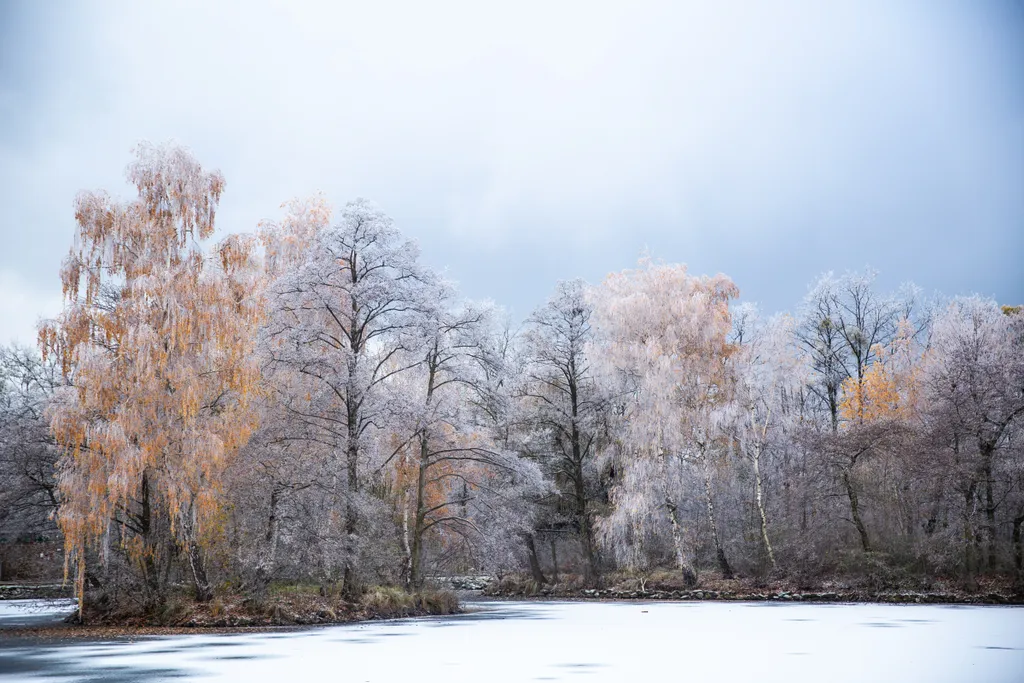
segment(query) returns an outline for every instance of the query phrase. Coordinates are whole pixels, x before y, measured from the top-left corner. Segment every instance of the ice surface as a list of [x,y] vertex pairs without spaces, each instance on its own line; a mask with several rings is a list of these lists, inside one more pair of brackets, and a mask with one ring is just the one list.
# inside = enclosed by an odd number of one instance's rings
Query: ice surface
[[76,601],[72,599],[22,599],[18,600],[0,600],[0,638],[2,638],[2,628],[45,625],[51,623],[58,623],[75,610]]
[[1024,682],[1024,608],[897,605],[819,605],[756,603],[644,603],[494,602],[469,604],[481,612],[449,618],[379,622],[272,633],[156,637],[110,642],[47,646],[8,642],[0,650],[0,678],[7,680],[117,681],[186,680],[268,682],[287,681],[403,682],[606,681],[820,682]]

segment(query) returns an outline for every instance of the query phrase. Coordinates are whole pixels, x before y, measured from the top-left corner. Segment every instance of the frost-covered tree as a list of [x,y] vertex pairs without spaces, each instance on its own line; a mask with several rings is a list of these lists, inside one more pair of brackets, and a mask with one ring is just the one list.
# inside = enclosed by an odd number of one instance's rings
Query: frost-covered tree
[[454,305],[454,292],[440,286],[435,293],[433,306],[422,318],[419,352],[422,362],[413,373],[410,449],[402,455],[400,471],[408,495],[402,507],[408,557],[408,581],[417,588],[422,584],[425,536],[430,531],[472,544],[480,529],[470,520],[469,505],[476,497],[476,490],[486,485],[480,476],[490,468],[505,466],[502,455],[479,426],[472,409],[473,395],[480,396],[486,389],[484,367],[498,362],[488,354],[489,311],[483,307]]
[[764,479],[764,463],[791,438],[799,418],[797,396],[805,381],[804,367],[793,335],[794,321],[790,316],[777,316],[765,321],[760,320],[755,307],[744,305],[734,317],[734,339],[738,349],[730,361],[735,378],[734,396],[729,407],[726,427],[740,454],[751,466],[754,482],[754,494],[758,517],[760,537],[767,557],[773,569],[778,565],[770,538]]
[[[323,515],[303,515],[301,509],[329,509],[325,501],[329,496],[322,485],[326,463],[332,458],[320,432],[288,411],[288,403],[308,393],[303,376],[292,367],[274,362],[265,345],[259,345],[256,358],[260,365],[260,379],[255,406],[259,415],[259,426],[241,453],[230,474],[228,488],[232,503],[232,513],[229,526],[231,561],[246,591],[259,595],[280,571],[289,572],[303,566],[300,576],[318,579],[328,579],[331,561],[325,562],[324,543],[329,545],[329,537],[320,539],[324,544],[308,542],[318,526],[323,524]],[[285,214],[280,220],[261,221],[257,237],[263,249],[262,267],[265,274],[259,293],[266,311],[269,293],[276,282],[301,266],[318,235],[331,224],[332,209],[323,196],[318,194],[305,198],[296,198],[282,204]]]
[[802,303],[797,336],[809,357],[814,376],[808,387],[818,397],[828,414],[833,432],[838,431],[843,382],[852,377],[860,381],[867,366],[875,358],[875,349],[889,344],[895,336],[901,320],[908,320],[913,316],[917,294],[912,286],[905,287],[899,296],[882,296],[874,290],[876,272],[869,270],[864,273],[849,273],[839,278],[828,272],[812,287]]
[[[276,280],[269,293],[269,321],[263,332],[263,346],[273,365],[281,366],[304,379],[304,390],[288,398],[287,407],[293,419],[302,422],[334,454],[326,486],[343,507],[340,521],[345,540],[342,562],[344,591],[351,594],[358,590],[361,510],[374,504],[363,489],[362,475],[372,448],[372,430],[385,427],[390,408],[385,391],[387,380],[422,361],[411,353],[419,343],[418,333],[423,315],[430,308],[435,276],[420,265],[418,246],[404,238],[381,209],[362,199],[346,204],[336,225],[319,231],[302,264]],[[331,510],[325,510],[325,525],[334,525]]]
[[307,253],[319,234],[329,227],[334,212],[322,193],[303,198],[294,198],[280,206],[286,210],[285,216],[279,221],[270,220],[262,221],[259,226],[259,240],[264,249],[264,269],[271,278],[277,278],[300,266],[306,258]]
[[849,448],[845,447],[839,434],[844,415],[843,405],[851,392],[861,393],[866,374],[881,350],[890,347],[902,329],[911,330],[914,337],[926,323],[926,316],[919,316],[919,292],[911,285],[905,285],[897,295],[881,295],[875,289],[876,272],[868,270],[863,273],[848,273],[840,278],[827,273],[813,286],[803,302],[797,336],[806,354],[812,373],[806,385],[827,416],[831,435],[818,434],[822,447],[814,450],[830,453],[829,461],[848,500],[852,521],[858,532],[862,548],[866,551],[871,548],[859,490],[862,486],[857,475],[858,466],[877,452],[877,438],[884,431],[873,425],[862,433],[855,429],[848,433]]
[[585,582],[592,585],[598,578],[594,533],[593,503],[598,494],[598,479],[594,463],[600,447],[599,441],[604,404],[588,355],[588,347],[594,342],[591,326],[592,305],[587,299],[587,286],[580,280],[559,283],[552,298],[530,316],[524,338],[524,370],[521,378],[522,398],[529,423],[537,431],[539,456],[551,472],[568,510],[572,525],[580,541]]
[[997,568],[997,514],[1015,486],[1012,433],[1024,418],[1024,317],[1019,313],[1004,313],[994,302],[976,297],[956,299],[937,315],[924,368],[923,383],[932,423],[957,475],[953,484],[962,498],[961,508],[966,573],[976,572],[978,560],[975,556],[976,535],[974,513],[979,507],[983,518],[981,526],[988,549],[983,559],[989,570]]
[[253,293],[258,275],[251,261],[253,242],[233,236],[207,249],[224,181],[219,172],[206,172],[185,148],[139,145],[126,175],[139,194],[133,201],[116,202],[103,193],[82,193],[76,200],[77,235],[60,273],[66,302],[61,316],[41,327],[40,340],[44,356],[55,360],[75,383],[56,392],[50,408],[51,426],[62,453],[58,469],[60,506],[57,518],[65,537],[66,559],[75,569],[79,596],[83,594],[87,548],[107,552],[112,532],[142,573],[150,601],[163,599],[168,564],[179,548],[183,551],[199,599],[211,597],[203,552],[218,537],[224,473],[255,425],[248,399],[258,373],[252,358],[252,331],[261,313]]
[[0,536],[9,540],[23,536],[53,535],[56,529],[51,517],[58,507],[58,497],[55,465],[58,457],[58,451],[44,413],[53,393],[64,383],[58,366],[53,362],[43,362],[35,350],[18,346],[0,347]]
[[[604,521],[605,539],[617,546],[638,535],[632,511],[660,507],[668,516],[676,562],[686,581],[692,583],[696,577],[679,506],[680,497],[692,493],[675,485],[680,469],[698,468],[703,484],[705,509],[718,562],[724,575],[732,575],[720,538],[712,488],[713,470],[725,455],[722,413],[731,391],[727,360],[733,349],[728,339],[731,329],[729,302],[739,294],[733,282],[723,275],[692,277],[684,265],[658,265],[643,260],[638,269],[610,275],[596,292],[595,318],[600,335],[603,368],[616,378],[626,399],[621,404],[622,419],[619,428],[621,468],[628,471],[614,491],[615,511]],[[643,477],[627,474],[630,468],[646,472]]]

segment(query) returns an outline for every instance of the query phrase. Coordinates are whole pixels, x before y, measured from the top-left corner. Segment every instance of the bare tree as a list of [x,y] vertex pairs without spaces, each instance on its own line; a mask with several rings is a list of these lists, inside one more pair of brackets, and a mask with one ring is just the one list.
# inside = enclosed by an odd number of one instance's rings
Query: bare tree
[[954,300],[936,319],[925,374],[926,388],[938,428],[947,434],[946,445],[964,467],[962,484],[966,569],[969,574],[974,570],[974,532],[970,518],[975,502],[979,503],[984,516],[983,529],[987,544],[985,562],[989,571],[997,567],[997,512],[1013,480],[1001,471],[1001,457],[1013,451],[1008,449],[1011,430],[1024,416],[1024,318],[1018,313],[1004,314],[994,302],[972,297]]
[[10,538],[26,535],[57,535],[58,531],[51,517],[59,503],[56,473],[58,451],[44,414],[53,391],[64,384],[59,367],[53,362],[44,362],[37,352],[27,347],[0,347],[0,535]]

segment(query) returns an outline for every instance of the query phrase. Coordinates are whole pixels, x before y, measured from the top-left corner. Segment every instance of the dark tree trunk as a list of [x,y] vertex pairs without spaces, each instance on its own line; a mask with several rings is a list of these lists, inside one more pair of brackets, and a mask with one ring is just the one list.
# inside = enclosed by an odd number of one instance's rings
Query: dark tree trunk
[[997,505],[994,500],[992,464],[992,449],[986,445],[982,449],[983,462],[982,469],[982,477],[984,484],[985,508],[985,518],[986,522],[985,529],[987,555],[986,560],[987,569],[991,572],[996,570],[997,559],[996,536],[996,522],[995,517]]
[[538,557],[535,541],[533,534],[526,534],[525,538],[528,551],[529,561],[531,573],[534,581],[539,584],[546,584],[547,580],[542,571]]
[[549,536],[549,543],[552,565],[552,581],[557,584],[559,581],[559,571],[555,537],[553,534]]
[[[419,456],[416,501],[416,509],[412,542],[410,568],[410,582],[415,589],[419,589],[422,584],[422,573],[423,539],[427,526],[426,490],[428,471],[431,466],[430,435],[425,427],[419,434]],[[427,358],[428,374],[427,382],[426,401],[428,407],[431,403],[435,386],[436,374],[438,366],[438,351],[436,345]]]
[[871,547],[866,529],[860,514],[859,499],[848,470],[844,469],[842,475],[842,480],[848,496],[850,504],[852,520],[859,534],[863,550],[866,552],[871,552]]
[[280,524],[278,514],[281,492],[275,487],[271,492],[267,528],[264,535],[265,551],[264,555],[258,562],[255,573],[254,584],[251,589],[253,593],[260,596],[264,595],[276,568],[276,558]]
[[973,480],[964,492],[963,530],[964,552],[964,581],[969,584],[973,583],[974,574],[976,569],[975,550],[976,540],[971,517],[971,513],[976,493],[977,482]]
[[[575,514],[581,546],[581,551],[584,567],[584,578],[586,585],[590,586],[596,584],[598,577],[595,558],[593,532],[586,492],[581,458],[577,458],[574,465],[574,484]],[[579,434],[574,424],[573,434],[574,442],[573,447],[574,451],[579,451]]]
[[[346,470],[347,479],[344,527],[346,536],[342,591],[346,598],[352,599],[359,596],[358,578],[355,565],[356,559],[358,524],[358,510],[356,504],[356,498],[359,490],[358,473],[359,443],[359,397],[348,394],[347,417]],[[349,367],[350,386],[355,386],[355,368],[354,364]]]
[[574,509],[581,545],[584,567],[584,579],[587,586],[593,585],[598,581],[594,551],[594,542],[583,468],[583,462],[586,450],[583,445],[583,439],[579,427],[579,397],[577,379],[577,367],[574,355],[569,358],[569,384],[571,412],[571,445]]
[[418,470],[416,506],[412,539],[410,568],[410,584],[415,589],[420,589],[422,582],[422,564],[424,527],[426,522],[425,505],[424,501],[429,454],[428,445],[428,437],[425,431],[420,435],[420,458]]
[[144,471],[142,476],[140,498],[140,512],[137,519],[143,546],[143,555],[141,559],[144,582],[147,588],[146,603],[152,607],[161,604],[164,599],[163,583],[158,562],[159,551],[156,540],[155,525],[152,507],[152,497],[148,472]]
[[193,579],[195,594],[195,599],[199,602],[209,602],[212,598],[212,591],[206,571],[203,555],[200,549],[195,543],[190,543],[188,550],[188,559]]
[[1024,582],[1024,537],[1022,537],[1022,528],[1024,528],[1024,512],[1014,519],[1012,535],[1014,550],[1014,560],[1017,577],[1018,582]]

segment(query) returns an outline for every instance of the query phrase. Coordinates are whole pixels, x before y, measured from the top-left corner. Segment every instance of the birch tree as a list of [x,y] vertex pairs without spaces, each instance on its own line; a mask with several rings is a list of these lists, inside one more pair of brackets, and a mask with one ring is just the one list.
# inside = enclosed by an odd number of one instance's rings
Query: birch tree
[[758,514],[760,536],[766,556],[774,569],[778,565],[770,538],[763,471],[764,463],[773,448],[784,442],[792,431],[797,417],[793,399],[805,380],[802,363],[794,343],[794,320],[788,316],[778,316],[763,322],[759,320],[756,309],[747,307],[740,312],[735,337],[738,348],[732,360],[736,380],[735,393],[728,427],[740,453],[751,466],[754,480],[755,502]]
[[[711,482],[713,463],[723,452],[722,432],[714,412],[723,405],[730,390],[725,366],[732,349],[727,339],[732,325],[728,305],[739,291],[726,276],[694,277],[681,265],[656,265],[643,260],[638,269],[609,276],[596,293],[595,317],[600,331],[604,368],[617,376],[630,397],[623,403],[622,446],[626,469],[639,465],[648,472],[656,462],[659,484],[647,490],[628,492],[627,498],[657,496],[670,524],[677,566],[689,584],[697,579],[679,509],[679,495],[687,495],[671,485],[671,461],[700,467],[704,486],[704,503],[719,566],[726,577],[732,574],[720,539]],[[620,490],[617,509],[606,521],[608,530],[622,538],[628,531],[629,523]],[[636,477],[623,477],[623,485],[645,485]]]
[[161,533],[166,533],[184,552],[198,599],[209,599],[211,592],[203,551],[217,536],[223,474],[255,425],[248,398],[258,375],[252,359],[252,333],[261,313],[251,293],[256,289],[251,240],[231,237],[207,250],[203,245],[213,234],[216,211],[225,183],[219,172],[206,172],[185,148],[142,144],[126,172],[139,197],[122,203],[101,192],[80,194],[74,207],[78,226],[75,243],[60,272],[66,304],[59,318],[42,326],[39,339],[45,356],[55,358],[66,375],[74,375],[74,385],[56,393],[50,411],[52,429],[63,454],[58,467],[59,523],[65,538],[66,560],[74,571],[80,600],[83,594],[87,548],[102,548],[113,525],[130,557],[140,568],[152,602],[163,598],[167,572],[158,563],[171,561]]

